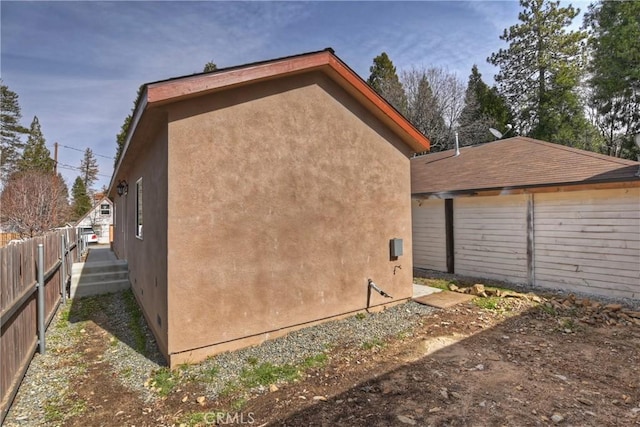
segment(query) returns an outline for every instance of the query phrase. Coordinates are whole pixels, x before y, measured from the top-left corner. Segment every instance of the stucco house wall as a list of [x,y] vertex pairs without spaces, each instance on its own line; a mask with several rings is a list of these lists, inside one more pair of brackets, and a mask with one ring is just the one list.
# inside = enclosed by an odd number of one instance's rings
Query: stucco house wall
[[[238,69],[150,84],[139,102],[132,135],[112,180],[110,193],[124,180],[128,183],[128,195],[116,198],[116,227],[114,249],[119,257],[129,260],[131,286],[170,366],[201,360],[212,354],[256,344],[304,326],[357,313],[365,309],[378,310],[412,297],[410,153],[428,148],[428,141],[330,52],[325,51],[246,67],[247,72],[235,74]],[[135,237],[135,182],[143,178],[143,239]],[[403,255],[393,260],[390,255],[390,239],[403,239]],[[373,292],[368,299],[368,278],[392,296],[390,300]],[[236,75],[240,84],[228,84]],[[210,89],[222,82],[222,90]],[[248,74],[268,77],[251,79]]]
[[[167,262],[167,126],[161,126],[145,134],[145,142],[136,154],[136,161],[129,163],[123,168],[120,180],[127,182],[129,192],[122,196],[115,195],[116,213],[113,248],[117,257],[128,261],[130,283],[135,296],[139,302],[148,324],[157,339],[160,350],[168,357]],[[142,237],[136,236],[136,184],[142,178],[143,222]]]

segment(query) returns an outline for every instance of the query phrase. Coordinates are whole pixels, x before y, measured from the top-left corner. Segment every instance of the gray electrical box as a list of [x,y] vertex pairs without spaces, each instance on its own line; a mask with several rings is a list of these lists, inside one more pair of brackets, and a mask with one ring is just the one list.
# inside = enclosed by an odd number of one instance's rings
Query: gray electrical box
[[403,255],[403,239],[399,239],[395,238],[390,240],[390,255],[392,258],[396,258]]

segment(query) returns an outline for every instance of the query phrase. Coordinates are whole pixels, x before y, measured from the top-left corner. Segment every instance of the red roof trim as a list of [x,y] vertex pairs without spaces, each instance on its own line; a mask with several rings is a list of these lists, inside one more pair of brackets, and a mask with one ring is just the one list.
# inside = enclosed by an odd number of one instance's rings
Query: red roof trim
[[399,126],[402,131],[407,134],[407,138],[402,138],[417,152],[428,150],[430,146],[430,141],[351,69],[329,50],[317,52],[234,68],[213,73],[207,73],[148,84],[147,93],[147,102],[149,106],[160,105],[218,90],[225,89],[239,85],[290,75],[306,72],[316,69],[330,68],[338,74],[341,78],[358,92],[377,109]]

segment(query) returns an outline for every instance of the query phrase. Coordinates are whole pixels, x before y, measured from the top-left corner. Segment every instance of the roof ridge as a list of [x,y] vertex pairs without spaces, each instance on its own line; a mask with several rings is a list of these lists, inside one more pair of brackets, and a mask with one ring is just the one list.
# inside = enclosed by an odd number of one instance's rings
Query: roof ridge
[[585,156],[626,166],[632,166],[634,165],[627,162],[638,163],[632,160],[620,158],[590,151],[567,146],[557,143],[539,140],[531,137],[519,136],[521,137],[517,137],[532,143],[546,146],[550,148],[557,149]]

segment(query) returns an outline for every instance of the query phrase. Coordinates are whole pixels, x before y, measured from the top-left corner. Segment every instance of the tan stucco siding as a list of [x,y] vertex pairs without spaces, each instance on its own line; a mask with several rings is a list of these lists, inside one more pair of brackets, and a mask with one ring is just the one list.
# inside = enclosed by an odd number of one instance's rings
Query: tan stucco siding
[[[408,150],[401,142],[341,89],[322,74],[313,74],[246,87],[172,106],[169,112],[169,151],[168,266],[170,323],[169,346],[173,354],[363,309],[367,302],[367,278],[371,278],[396,300],[412,296],[410,181]],[[389,256],[389,239],[404,238],[404,255],[393,262]],[[374,293],[371,305],[390,302]]]
[[[166,355],[168,346],[167,333],[167,282],[166,278],[167,224],[166,210],[167,206],[167,129],[165,125],[156,135],[151,136],[137,154],[136,160],[120,177],[128,182],[128,194],[122,197],[116,196],[116,223],[114,231],[114,248],[118,257],[127,259],[129,267],[129,278],[133,291],[141,306],[148,323],[154,333],[161,351]],[[142,177],[143,193],[142,197],[143,217],[143,225],[142,238],[136,237],[136,183]]]

